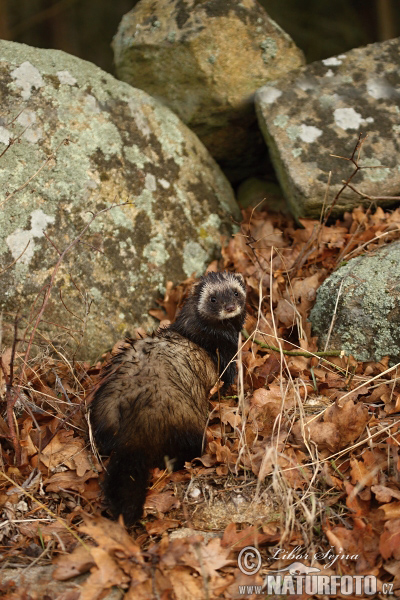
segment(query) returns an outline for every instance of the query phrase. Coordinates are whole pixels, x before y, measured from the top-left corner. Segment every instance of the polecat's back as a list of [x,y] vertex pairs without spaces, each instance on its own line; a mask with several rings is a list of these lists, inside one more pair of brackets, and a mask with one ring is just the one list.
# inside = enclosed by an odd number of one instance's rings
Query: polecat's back
[[94,436],[101,452],[107,454],[120,445],[129,448],[145,447],[154,455],[165,451],[165,441],[175,432],[190,429],[199,429],[203,432],[208,410],[208,393],[218,379],[216,366],[206,351],[175,332],[166,329],[160,331],[152,337],[130,342],[130,346],[115,356],[109,366],[105,381],[95,395],[91,408],[91,420]]

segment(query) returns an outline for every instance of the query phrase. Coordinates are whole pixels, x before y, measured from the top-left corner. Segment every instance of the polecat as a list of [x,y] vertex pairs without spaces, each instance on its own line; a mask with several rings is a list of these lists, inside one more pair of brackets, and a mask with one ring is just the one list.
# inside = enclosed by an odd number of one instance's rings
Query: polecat
[[96,392],[90,410],[90,419],[96,444],[102,454],[111,454],[103,487],[107,501],[114,516],[123,515],[126,524],[133,524],[142,514],[150,467],[164,467],[166,458],[172,461],[175,470],[183,467],[184,463],[201,454],[203,437],[208,415],[208,395],[221,374],[225,387],[233,383],[236,370],[235,362],[230,363],[238,350],[238,335],[244,323],[246,291],[242,275],[222,272],[206,274],[195,283],[175,322],[168,327],[159,329],[153,336],[138,340],[127,340],[128,346],[115,356],[107,368],[104,381]]

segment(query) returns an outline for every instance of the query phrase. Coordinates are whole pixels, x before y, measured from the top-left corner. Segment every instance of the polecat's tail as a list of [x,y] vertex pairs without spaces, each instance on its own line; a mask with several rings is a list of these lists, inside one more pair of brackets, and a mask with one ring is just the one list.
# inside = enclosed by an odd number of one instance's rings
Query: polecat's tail
[[122,513],[126,525],[131,525],[142,516],[149,476],[149,468],[145,453],[124,449],[123,451],[119,450],[114,451],[109,462],[103,486],[105,495],[115,519]]

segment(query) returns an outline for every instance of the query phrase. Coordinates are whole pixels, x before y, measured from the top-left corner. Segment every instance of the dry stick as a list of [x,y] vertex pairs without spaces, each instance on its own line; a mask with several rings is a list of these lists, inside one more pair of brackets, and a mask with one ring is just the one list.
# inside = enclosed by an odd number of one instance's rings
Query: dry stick
[[[334,350],[328,351],[311,353],[311,352],[297,350],[295,351],[281,349],[277,347],[264,343],[256,339],[251,340],[261,347],[278,353],[282,353],[290,356],[302,356],[308,358],[316,357],[335,356],[342,356],[342,351],[338,351]],[[242,334],[247,340],[251,337],[245,329],[242,330]]]
[[6,386],[7,421],[11,440],[14,448],[17,465],[20,465],[21,453],[21,448],[18,439],[14,421],[14,413],[13,408],[17,399],[17,395],[13,393],[14,364],[17,342],[18,344],[18,323],[19,317],[17,316],[14,322],[14,334],[11,354],[10,363],[10,372],[7,377],[6,369],[0,356],[0,365],[6,381],[7,381]]
[[334,308],[334,309],[330,325],[327,335],[326,343],[325,344],[324,351],[326,352],[329,343],[333,328],[336,318],[338,306],[341,294],[344,281],[344,277],[341,281]]
[[390,230],[377,235],[363,244],[357,247],[341,258],[339,257],[338,261],[336,262],[340,262],[346,260],[347,262],[351,256],[357,252],[361,251],[364,248],[370,244],[375,242],[381,239],[382,238],[400,231],[400,226],[396,229]]
[[[367,135],[362,139],[362,133],[360,133],[356,144],[353,150],[352,154],[350,158],[334,155],[330,155],[335,158],[339,158],[353,163],[355,167],[353,172],[345,182],[342,187],[337,193],[333,200],[327,213],[324,219],[324,224],[326,224],[328,220],[331,215],[333,209],[342,193],[354,177],[362,167],[359,167],[358,162],[361,150],[363,143],[367,140]],[[354,159],[356,153],[357,149],[360,150],[356,161],[355,157]]]
[[[362,197],[369,200],[374,201],[388,200],[389,201],[398,201],[400,200],[400,196],[371,196],[360,191],[353,185],[347,184],[347,188],[348,187],[353,191]],[[378,166],[374,167],[370,166],[372,167],[359,167],[362,168],[386,168]]]

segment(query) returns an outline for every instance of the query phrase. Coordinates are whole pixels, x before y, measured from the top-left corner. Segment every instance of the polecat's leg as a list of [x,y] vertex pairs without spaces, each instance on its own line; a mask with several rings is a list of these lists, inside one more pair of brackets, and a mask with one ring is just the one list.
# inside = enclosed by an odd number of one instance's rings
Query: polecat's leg
[[144,452],[140,451],[135,451],[126,448],[116,450],[112,455],[109,462],[103,486],[105,495],[115,519],[122,513],[126,525],[131,525],[141,517],[143,512],[143,507],[146,496],[147,488],[149,477],[149,465],[148,460]]

